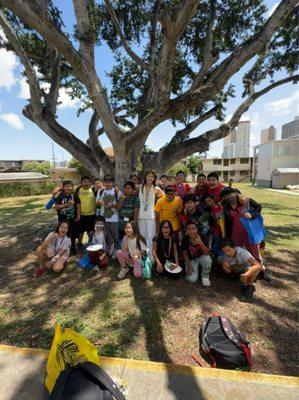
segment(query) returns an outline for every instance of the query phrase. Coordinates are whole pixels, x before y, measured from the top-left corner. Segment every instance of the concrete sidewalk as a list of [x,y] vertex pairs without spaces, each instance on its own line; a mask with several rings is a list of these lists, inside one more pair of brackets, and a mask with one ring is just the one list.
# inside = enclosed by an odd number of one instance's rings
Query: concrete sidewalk
[[[294,400],[299,398],[299,379],[294,377],[275,376],[271,375],[222,370],[151,362],[101,357],[101,366],[113,377],[121,379],[125,384],[128,390],[127,400],[277,400]],[[0,400],[41,400],[48,399],[48,395],[44,385],[45,374],[48,352],[43,350],[25,349],[8,346],[0,345]]]

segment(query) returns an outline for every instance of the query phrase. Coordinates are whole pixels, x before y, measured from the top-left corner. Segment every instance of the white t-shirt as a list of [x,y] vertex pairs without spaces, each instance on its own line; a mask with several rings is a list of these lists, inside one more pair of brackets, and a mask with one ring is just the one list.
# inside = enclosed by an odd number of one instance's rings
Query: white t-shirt
[[151,188],[147,196],[146,193],[146,187],[145,185],[142,191],[142,187],[139,192],[140,209],[139,210],[139,219],[155,219],[155,214],[154,210],[155,204],[155,188],[153,185]]
[[105,222],[118,222],[118,212],[115,208],[107,207],[107,205],[112,203],[115,204],[116,202],[116,197],[119,202],[119,200],[122,192],[118,192],[117,197],[115,194],[115,189],[113,188],[109,190],[105,189],[103,190],[99,190],[97,194],[96,201],[101,200],[105,201],[104,202],[104,206],[103,204],[101,208],[100,214],[105,217]]
[[238,269],[239,266],[240,268],[241,271],[244,266],[248,265],[248,260],[253,257],[246,249],[237,246],[236,248],[235,246],[236,253],[235,257],[231,258],[226,256],[224,257],[225,261],[227,261],[232,268],[234,272],[239,272],[235,270]]
[[[47,246],[52,249],[53,249],[55,254],[56,254],[61,250],[69,250],[71,245],[71,239],[67,236],[65,234],[65,236],[57,238],[56,238]],[[46,240],[48,240],[52,234],[51,232],[47,237]]]

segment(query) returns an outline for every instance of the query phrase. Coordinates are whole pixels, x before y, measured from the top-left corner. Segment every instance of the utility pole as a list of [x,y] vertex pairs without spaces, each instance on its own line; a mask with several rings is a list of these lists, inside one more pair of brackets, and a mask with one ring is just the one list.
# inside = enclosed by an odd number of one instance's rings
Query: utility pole
[[52,163],[55,168],[56,166],[56,161],[54,147],[54,142],[52,142]]

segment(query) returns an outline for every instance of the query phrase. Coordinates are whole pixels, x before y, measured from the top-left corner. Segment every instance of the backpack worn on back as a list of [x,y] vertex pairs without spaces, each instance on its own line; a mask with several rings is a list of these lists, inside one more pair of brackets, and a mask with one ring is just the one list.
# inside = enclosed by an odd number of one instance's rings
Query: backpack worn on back
[[212,314],[212,316],[204,319],[199,334],[200,352],[203,358],[213,367],[228,369],[240,369],[249,371],[251,367],[251,351],[249,345],[250,344],[245,337],[232,323],[228,318],[218,315]]

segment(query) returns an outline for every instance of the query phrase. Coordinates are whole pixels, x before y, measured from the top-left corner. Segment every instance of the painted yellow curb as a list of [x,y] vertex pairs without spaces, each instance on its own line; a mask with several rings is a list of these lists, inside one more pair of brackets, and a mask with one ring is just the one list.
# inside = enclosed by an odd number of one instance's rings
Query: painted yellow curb
[[[299,387],[299,378],[290,376],[271,375],[260,373],[253,373],[237,371],[217,369],[196,367],[191,366],[138,360],[117,358],[100,356],[100,362],[102,366],[120,366],[127,369],[140,370],[159,373],[171,372],[179,375],[190,376],[195,376],[201,378],[212,378],[223,379],[229,381],[244,381],[260,383],[265,383],[287,387]],[[49,352],[47,350],[28,348],[21,348],[0,344],[0,351],[8,352],[17,354],[38,356],[47,360]]]

